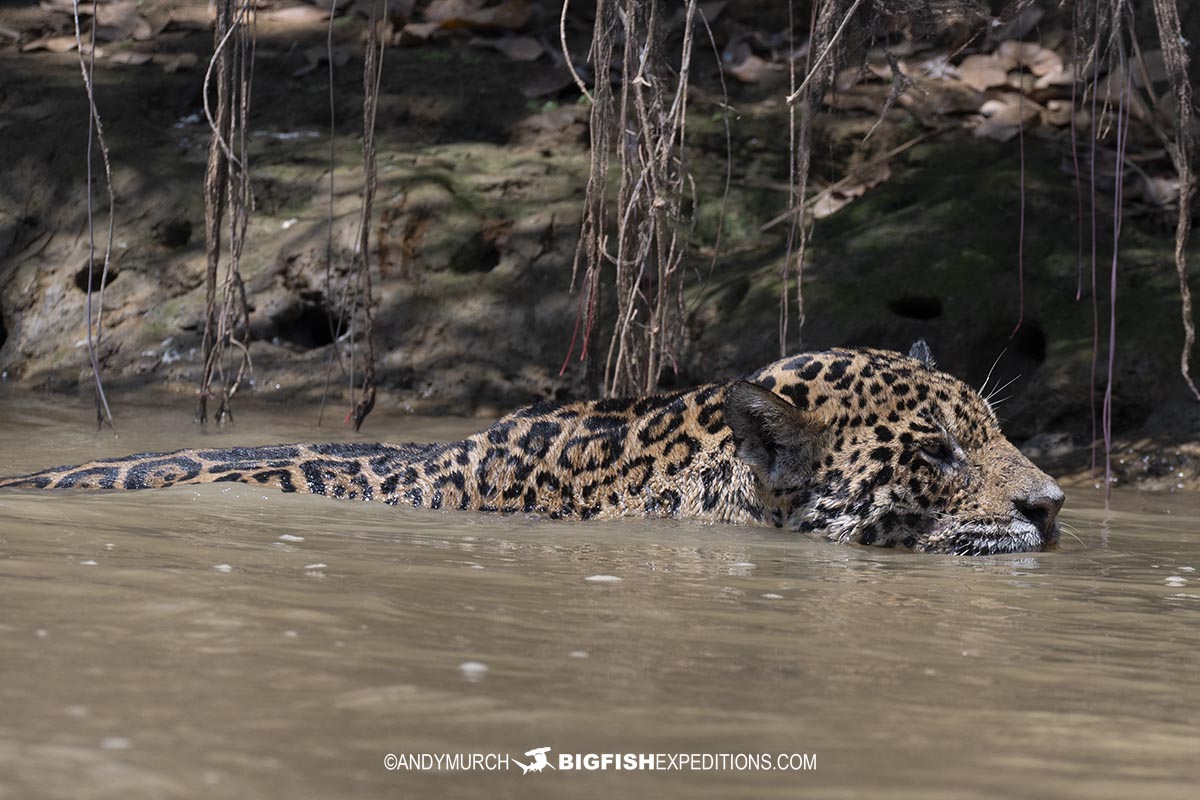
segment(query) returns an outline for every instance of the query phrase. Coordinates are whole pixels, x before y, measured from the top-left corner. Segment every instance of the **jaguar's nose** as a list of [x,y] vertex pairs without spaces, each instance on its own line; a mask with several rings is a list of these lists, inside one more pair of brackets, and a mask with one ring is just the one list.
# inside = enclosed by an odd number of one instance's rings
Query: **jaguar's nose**
[[1055,530],[1054,522],[1065,500],[1065,496],[1060,488],[1052,482],[1035,490],[1014,498],[1014,504],[1019,513],[1039,529],[1047,539],[1053,538]]

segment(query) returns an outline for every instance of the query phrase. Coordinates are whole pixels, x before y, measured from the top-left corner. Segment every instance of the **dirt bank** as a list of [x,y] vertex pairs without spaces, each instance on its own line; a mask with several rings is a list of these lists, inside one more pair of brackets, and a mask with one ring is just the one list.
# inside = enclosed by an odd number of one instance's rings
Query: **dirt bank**
[[[549,52],[532,61],[517,61],[493,45],[507,37],[492,31],[472,46],[468,34],[404,40],[386,53],[378,129],[380,184],[372,235],[378,267],[377,343],[381,405],[423,412],[492,415],[529,401],[593,394],[597,383],[588,363],[562,366],[576,317],[571,272],[587,165],[587,105]],[[949,109],[944,130],[929,131],[926,109],[894,109],[864,149],[859,145],[877,114],[845,108],[820,122],[814,179],[830,184],[878,154],[920,139],[886,162],[886,174],[816,226],[805,276],[805,348],[860,344],[904,349],[914,338],[926,337],[943,366],[977,385],[1003,386],[1005,429],[1037,455],[1079,468],[1092,435],[1093,314],[1087,260],[1080,262],[1070,149],[1059,128],[1033,126],[1019,143],[975,137]],[[208,136],[201,114],[202,67],[212,40],[205,9],[199,4],[146,2],[142,11],[159,32],[151,39],[114,45],[109,50],[151,55],[146,63],[97,62],[97,94],[114,165],[117,206],[114,272],[105,291],[104,375],[114,397],[166,393],[187,417],[199,378],[204,273],[202,183]],[[331,397],[340,410],[345,379],[330,363],[329,318],[348,270],[358,209],[361,19],[346,17],[333,27],[344,63],[337,67],[333,271],[327,284],[325,259],[329,198],[329,115],[323,49],[325,21],[261,19],[258,30],[251,159],[256,205],[243,262],[251,314],[254,397],[313,401],[331,373]],[[84,197],[85,110],[76,54],[21,48],[62,20],[39,8],[4,9],[1,21],[20,36],[0,43],[0,368],[8,381],[47,391],[89,393],[90,375],[83,349],[87,251]],[[699,55],[687,152],[703,203],[693,239],[692,344],[663,382],[682,385],[745,371],[779,356],[777,313],[786,226],[761,229],[786,206],[786,116],[774,81],[730,82],[732,185],[721,209],[727,144],[716,61]],[[1121,236],[1112,426],[1129,450],[1122,479],[1159,488],[1194,485],[1196,453],[1168,445],[1200,438],[1200,413],[1177,374],[1180,328],[1169,213],[1150,210],[1127,215]],[[523,35],[555,41],[558,9],[536,5]],[[1110,233],[1099,236],[1100,308],[1106,314]],[[573,17],[567,32],[577,52],[585,53],[589,20]],[[1023,301],[1017,259],[1024,195]],[[1111,195],[1096,197],[1101,221],[1111,213]],[[163,68],[183,56],[193,56],[198,67]],[[1174,453],[1169,475],[1153,466]]]

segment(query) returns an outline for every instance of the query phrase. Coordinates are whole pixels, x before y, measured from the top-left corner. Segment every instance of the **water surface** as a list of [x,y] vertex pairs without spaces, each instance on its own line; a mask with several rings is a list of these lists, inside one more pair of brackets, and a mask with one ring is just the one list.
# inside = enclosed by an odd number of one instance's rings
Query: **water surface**
[[[0,798],[504,797],[723,796],[1194,798],[1200,738],[1200,499],[1116,492],[1110,511],[1089,487],[1070,487],[1063,518],[1072,532],[1056,553],[976,558],[908,554],[831,544],[764,529],[637,521],[567,523],[400,509],[222,484],[133,493],[2,493],[0,504]],[[316,430],[305,413],[247,413],[234,430],[201,433],[182,409],[127,409],[120,440],[88,430],[82,408],[10,393],[0,397],[0,473],[150,449],[353,438],[338,426]],[[803,772],[488,772],[420,773],[384,769],[388,753],[521,753],[539,745],[558,753],[816,753],[817,769]],[[461,435],[479,423],[377,415],[367,439],[420,440]]]

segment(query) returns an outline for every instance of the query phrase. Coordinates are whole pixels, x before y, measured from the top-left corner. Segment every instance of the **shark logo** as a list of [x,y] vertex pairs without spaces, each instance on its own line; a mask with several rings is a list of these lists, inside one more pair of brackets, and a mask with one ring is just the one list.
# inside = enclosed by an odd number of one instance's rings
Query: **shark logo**
[[527,774],[530,772],[541,772],[547,767],[554,769],[553,765],[549,763],[546,753],[552,749],[549,747],[538,747],[530,750],[524,753],[525,756],[533,758],[529,764],[525,764],[514,758],[512,761],[522,768],[522,774]]

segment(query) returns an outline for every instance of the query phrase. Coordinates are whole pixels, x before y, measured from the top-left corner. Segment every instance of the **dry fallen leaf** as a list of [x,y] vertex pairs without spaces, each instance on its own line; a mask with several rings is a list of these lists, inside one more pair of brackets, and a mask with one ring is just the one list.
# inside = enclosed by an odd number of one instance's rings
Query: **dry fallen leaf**
[[840,70],[835,77],[833,84],[834,91],[847,91],[851,89],[867,76],[861,68],[857,67],[851,67]]
[[1064,68],[1050,72],[1037,78],[1034,84],[1034,88],[1038,90],[1045,89],[1052,87],[1068,86],[1075,82],[1076,79],[1073,68]]
[[[372,8],[378,11],[382,8],[382,0],[329,0],[311,0],[317,7],[327,12],[332,11],[335,7],[340,14],[357,14],[365,19],[371,18]],[[417,0],[388,0],[387,7],[388,17],[399,20],[407,20],[411,18]]]
[[508,30],[518,30],[527,25],[534,11],[527,0],[508,0],[490,11],[490,26]]
[[285,8],[268,11],[262,14],[263,18],[269,21],[292,25],[301,25],[327,21],[330,12],[313,5],[298,5]]
[[440,22],[410,23],[404,25],[401,30],[401,34],[411,36],[417,39],[424,40],[428,39],[442,27]]
[[831,193],[820,196],[811,206],[811,213],[814,219],[823,219],[833,215],[851,202],[853,198],[845,197]]
[[1017,136],[1022,127],[1028,129],[1045,111],[1039,104],[1015,93],[1007,93],[985,101],[980,108],[981,116],[973,119],[974,127],[973,132],[975,136],[1002,141],[1008,141]]
[[481,0],[434,0],[425,10],[425,19],[440,23],[442,27],[447,29],[502,30],[516,31],[524,27],[529,21],[533,12],[529,0],[506,0],[495,6],[483,8]]
[[815,219],[822,219],[830,216],[867,192],[890,178],[892,173],[890,165],[885,161],[877,163],[863,163],[852,167],[846,177],[820,192],[811,203],[811,213]]
[[726,72],[744,83],[758,83],[769,76],[782,70],[782,66],[768,62],[754,54],[750,54],[741,63],[726,67]]
[[1008,70],[1021,68],[1040,78],[1052,74],[1062,72],[1064,65],[1062,59],[1056,52],[1037,43],[1025,43],[1013,41],[1005,41],[1000,44],[995,53],[996,59]]
[[97,23],[96,38],[105,41],[119,41],[131,38],[141,41],[152,39],[154,32],[149,22],[138,13],[138,0],[124,0],[120,2],[97,6],[95,19]]
[[1005,94],[985,101],[980,108],[980,112],[985,116],[996,121],[1014,125],[1023,121],[1027,126],[1042,112],[1042,108],[1038,103],[1014,94]]
[[195,68],[198,63],[198,58],[195,53],[185,52],[177,55],[171,58],[163,64],[162,68],[166,73],[171,74],[190,70]]
[[[887,59],[887,53],[881,51],[878,57],[873,56],[868,59],[867,66],[868,70],[878,78],[889,81],[894,80],[894,76],[891,62]],[[903,76],[912,76],[912,69],[905,59],[899,57],[896,53],[891,53],[892,57],[896,62],[896,67]]]
[[849,176],[849,182],[838,190],[839,194],[854,198],[861,197],[869,190],[877,186],[890,178],[892,173],[890,165],[885,161],[877,163],[867,163],[851,168]]
[[20,48],[21,52],[28,52],[42,50],[57,53],[69,52],[76,49],[77,43],[76,38],[72,35],[43,37],[23,44]]
[[966,57],[958,67],[958,76],[961,81],[976,91],[982,92],[992,87],[1003,85],[1007,79],[1007,69],[1002,61],[994,55],[971,55]]
[[1062,72],[1064,67],[1062,59],[1058,54],[1048,48],[1041,48],[1035,56],[1025,64],[1026,68],[1036,76],[1040,78],[1049,75]]
[[933,46],[928,43],[917,41],[911,38],[905,38],[899,41],[893,42],[884,47],[873,48],[868,55],[870,59],[886,61],[887,54],[897,58],[911,56],[921,51],[928,50]]
[[[947,54],[936,54],[926,58],[918,59],[914,61],[916,73],[930,79],[943,81],[954,76],[955,70]],[[907,75],[906,69],[906,62],[900,62],[901,71]]]
[[[74,10],[73,0],[41,0],[38,5],[39,9],[43,11],[61,13],[73,16]],[[94,12],[94,3],[79,3],[79,12],[81,16],[91,16]]]
[[1072,105],[1069,100],[1057,99],[1052,99],[1046,102],[1043,118],[1047,124],[1059,127],[1070,125],[1073,111]]
[[109,56],[107,59],[110,63],[132,65],[141,65],[150,62],[153,58],[152,54],[133,51],[118,51]]
[[1044,49],[1037,43],[1009,40],[1000,43],[995,52],[995,57],[1006,70],[1016,69],[1019,65],[1026,68],[1037,59]]
[[845,90],[827,93],[823,99],[823,103],[831,108],[839,110],[858,110],[876,114],[883,108],[891,91],[891,87],[874,83],[872,84],[859,84]]
[[942,116],[977,112],[985,98],[978,92],[959,81],[917,79],[915,83],[915,90],[905,92],[899,99],[900,105],[916,114],[925,124],[932,124],[936,121],[929,116]]
[[483,0],[432,0],[425,10],[424,17],[428,20],[434,22],[440,22],[448,20],[464,18],[479,12],[483,4]]

